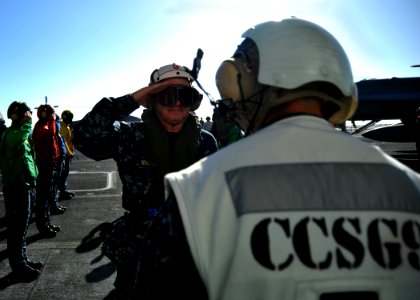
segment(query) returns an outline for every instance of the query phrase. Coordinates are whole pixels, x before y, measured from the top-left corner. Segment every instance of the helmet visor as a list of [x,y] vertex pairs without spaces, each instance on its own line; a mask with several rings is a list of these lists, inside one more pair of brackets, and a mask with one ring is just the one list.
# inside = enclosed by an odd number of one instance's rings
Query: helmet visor
[[157,96],[157,101],[160,105],[165,106],[174,106],[179,99],[182,106],[186,107],[190,107],[194,106],[197,102],[201,101],[203,96],[195,89],[191,87],[187,86],[170,86],[170,87],[161,92]]

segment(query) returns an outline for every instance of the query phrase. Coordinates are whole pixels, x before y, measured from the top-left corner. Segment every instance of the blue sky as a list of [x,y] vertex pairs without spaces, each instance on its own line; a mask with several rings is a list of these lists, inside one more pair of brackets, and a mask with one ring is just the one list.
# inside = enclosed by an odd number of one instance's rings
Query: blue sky
[[[350,59],[355,80],[374,78],[407,77],[420,76],[420,68],[412,68],[411,65],[420,64],[420,3],[416,0],[389,1],[385,0],[262,0],[254,1],[232,0],[161,0],[155,1],[123,0],[0,0],[0,112],[5,116],[8,105],[15,100],[26,101],[32,108],[44,102],[47,95],[49,104],[58,105],[57,112],[67,109],[74,111],[76,119],[82,118],[103,96],[120,96],[134,91],[148,84],[151,72],[156,68],[173,62],[190,67],[199,47],[204,51],[199,81],[216,99],[218,95],[213,76],[221,62],[230,56],[242,40],[241,34],[250,27],[264,21],[279,20],[293,16],[317,23],[332,33],[344,47]],[[205,97],[202,106],[197,112],[200,117],[211,115],[213,109]]]

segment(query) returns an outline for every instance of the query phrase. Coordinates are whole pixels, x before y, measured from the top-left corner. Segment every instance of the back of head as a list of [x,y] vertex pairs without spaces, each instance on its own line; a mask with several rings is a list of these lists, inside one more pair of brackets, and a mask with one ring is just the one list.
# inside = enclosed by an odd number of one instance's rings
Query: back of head
[[73,113],[69,110],[64,110],[61,115],[61,119],[68,124],[70,124],[72,122],[73,118]]
[[[157,69],[156,69],[151,73],[149,86],[172,78],[184,78],[189,84],[193,89],[192,84],[195,80],[191,72],[187,67],[178,65],[174,63],[172,64],[165,65]],[[190,111],[194,111],[199,108],[203,95],[197,92],[193,93],[194,99],[191,99],[193,104],[190,107]],[[151,109],[155,103],[153,99],[144,104],[146,108]]]
[[30,111],[30,109],[25,102],[15,101],[10,104],[8,109],[7,112],[7,117],[12,120],[13,123],[17,123],[21,121],[27,111]]
[[51,105],[47,104],[43,104],[39,106],[37,111],[37,115],[40,120],[47,120],[55,111],[53,107]]
[[342,123],[353,115],[357,106],[357,91],[353,78],[350,64],[345,52],[339,43],[331,34],[321,27],[313,23],[298,19],[286,19],[279,22],[268,22],[262,23],[248,30],[242,35],[245,39],[234,54],[232,59],[224,61],[219,68],[216,75],[216,83],[222,98],[231,99],[231,114],[243,130],[252,132],[258,130],[267,113],[274,107],[299,98],[312,97],[321,99],[330,106],[329,113],[324,116],[328,121],[334,124]]

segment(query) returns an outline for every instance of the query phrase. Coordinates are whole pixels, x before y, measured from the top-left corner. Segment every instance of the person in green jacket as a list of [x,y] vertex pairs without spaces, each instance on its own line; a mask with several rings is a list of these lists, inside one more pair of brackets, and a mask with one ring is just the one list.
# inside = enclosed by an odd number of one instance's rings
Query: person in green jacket
[[5,126],[5,121],[2,114],[1,113],[0,111],[0,141],[1,139],[1,135],[2,137],[3,133],[7,128],[6,124]]
[[31,194],[35,187],[38,171],[35,162],[33,146],[31,140],[30,135],[32,128],[32,113],[29,107],[23,102],[14,101],[10,105],[7,112],[7,117],[12,120],[11,126],[5,130],[0,143],[0,165],[2,176],[4,200],[6,213],[7,229],[7,247],[9,259],[9,263],[12,270],[11,277],[14,280],[27,282],[35,280],[39,275],[43,264],[40,262],[35,262],[28,260],[26,249],[26,239],[31,213]]

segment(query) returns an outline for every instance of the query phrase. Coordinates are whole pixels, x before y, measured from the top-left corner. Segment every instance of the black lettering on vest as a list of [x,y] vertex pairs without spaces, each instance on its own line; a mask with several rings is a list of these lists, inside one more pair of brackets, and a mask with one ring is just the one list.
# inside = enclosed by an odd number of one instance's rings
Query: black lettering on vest
[[[393,236],[397,237],[397,224],[395,220],[380,219],[376,219],[368,225],[368,244],[369,250],[373,259],[381,266],[386,269],[394,269],[401,264],[401,252],[400,254],[401,246],[399,243],[391,242],[383,242],[380,235],[379,228],[381,224],[385,225],[393,235]],[[385,248],[388,255],[388,263],[386,262],[386,258],[384,253],[383,248]]]
[[[260,223],[256,225],[251,235],[251,248],[253,255],[257,262],[261,264],[262,266],[271,270],[275,270],[275,266],[271,259],[269,244],[270,246],[270,238],[268,232],[268,227],[271,223],[270,219],[263,219]],[[283,230],[287,238],[290,238],[291,234],[290,225],[288,219],[280,220],[282,219],[275,219],[274,223],[278,224]],[[292,263],[293,259],[293,255],[289,254],[288,258],[277,266],[277,270],[282,270],[288,267]]]
[[[281,220],[279,219],[275,219],[274,221],[281,226],[286,235],[286,236],[289,240],[291,236],[291,233],[289,221],[288,219]],[[292,263],[293,259],[293,255],[291,254],[289,254],[288,258],[282,263],[279,264],[277,268],[279,269],[277,270],[282,270],[286,268]]]
[[[311,253],[311,246],[309,242],[308,225],[310,221],[309,216],[303,219],[295,226],[293,234],[293,245],[296,253],[302,263],[306,266],[313,269],[325,269],[329,267],[331,263],[332,259],[332,254],[329,250],[324,261],[318,263],[318,265],[313,261]],[[313,221],[321,230],[324,235],[328,238],[328,234],[324,218],[320,219],[315,219],[314,217]]]
[[269,245],[268,226],[271,221],[267,218],[258,223],[253,230],[251,236],[251,247],[252,253],[257,262],[261,264],[262,266],[271,270],[275,270],[275,266],[271,261],[269,250]]
[[364,248],[362,243],[354,236],[347,232],[343,225],[346,224],[350,224],[357,234],[361,234],[360,221],[356,218],[340,218],[334,222],[332,232],[334,238],[338,244],[347,250],[352,254],[354,258],[352,262],[346,259],[342,251],[338,246],[336,250],[337,262],[338,269],[339,268],[354,269],[360,266],[363,260],[364,256]]
[[420,261],[418,251],[420,247],[420,226],[417,222],[411,221],[407,221],[402,228],[402,236],[405,244],[412,250],[408,254],[408,260],[410,265],[416,270],[420,270]]

